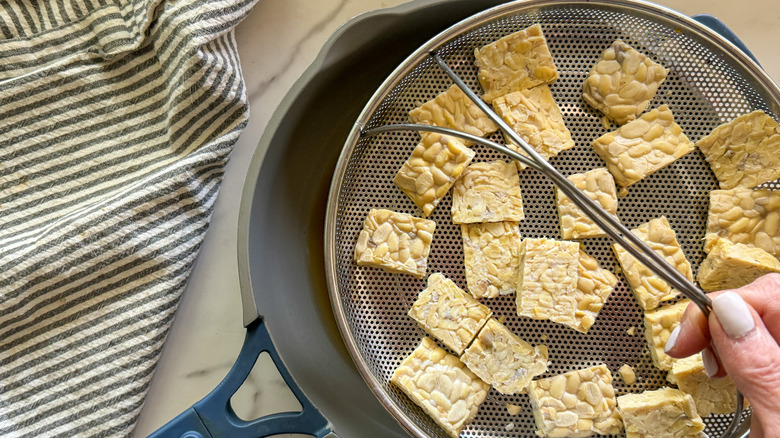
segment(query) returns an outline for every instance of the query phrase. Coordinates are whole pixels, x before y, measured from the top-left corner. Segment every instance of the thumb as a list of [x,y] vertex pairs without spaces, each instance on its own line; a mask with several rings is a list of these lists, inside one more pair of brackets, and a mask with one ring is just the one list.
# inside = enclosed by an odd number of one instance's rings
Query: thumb
[[764,323],[756,311],[735,292],[726,292],[713,299],[713,314],[709,321],[710,332],[713,345],[724,369],[732,378],[739,390],[750,402],[756,415],[761,421],[766,430],[780,430],[780,420],[777,413],[777,406],[780,401],[780,346],[767,330]]

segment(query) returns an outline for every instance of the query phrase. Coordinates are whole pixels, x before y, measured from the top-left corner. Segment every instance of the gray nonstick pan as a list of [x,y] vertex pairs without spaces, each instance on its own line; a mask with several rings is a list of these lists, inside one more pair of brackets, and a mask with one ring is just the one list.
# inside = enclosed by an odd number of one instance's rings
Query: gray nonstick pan
[[[328,41],[320,54],[289,92],[272,117],[254,155],[246,179],[239,219],[239,261],[241,290],[247,336],[240,355],[229,375],[213,392],[152,435],[158,437],[265,436],[283,433],[302,433],[321,437],[332,433],[342,437],[403,437],[408,435],[376,399],[356,369],[338,333],[325,284],[323,250],[325,205],[333,169],[353,124],[368,99],[401,61],[429,38],[462,19],[501,2],[494,0],[424,0],[363,14],[340,28]],[[250,371],[260,353],[267,350],[303,407],[303,412],[277,414],[250,422],[239,419],[228,402]]]
[[[241,289],[247,338],[237,363],[223,382],[210,394],[153,435],[166,437],[267,436],[282,433],[303,433],[316,436],[367,437],[401,437],[419,433],[420,427],[403,418],[376,397],[386,390],[385,382],[366,377],[356,366],[336,323],[328,290],[323,249],[325,218],[329,187],[338,158],[364,106],[397,66],[426,41],[459,21],[502,2],[494,0],[425,0],[367,14],[347,24],[330,39],[319,56],[288,94],[271,119],[250,166],[242,199],[239,228],[239,257]],[[247,376],[260,352],[267,351],[304,408],[302,412],[277,414],[248,422],[238,419],[228,401]],[[717,21],[708,24],[725,32]],[[528,436],[517,429],[513,436]],[[427,420],[415,418],[424,428]],[[431,437],[442,433],[431,428]],[[490,435],[501,435],[503,427]]]

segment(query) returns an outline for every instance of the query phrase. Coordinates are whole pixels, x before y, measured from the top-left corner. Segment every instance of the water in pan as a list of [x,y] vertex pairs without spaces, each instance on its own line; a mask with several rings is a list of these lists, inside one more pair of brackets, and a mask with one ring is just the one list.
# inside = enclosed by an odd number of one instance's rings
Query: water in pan
[[[561,78],[550,87],[577,145],[550,161],[566,175],[604,166],[589,144],[607,131],[601,125],[600,114],[588,107],[581,98],[581,85],[601,52],[618,37],[672,70],[649,108],[668,103],[687,136],[694,142],[723,122],[758,108],[770,112],[767,102],[727,64],[701,43],[680,31],[646,17],[605,8],[585,6],[574,8],[545,8],[501,18],[451,39],[439,52],[473,90],[479,90],[472,50],[533,24],[541,23]],[[379,382],[388,382],[395,368],[418,344],[425,334],[406,313],[426,283],[409,276],[386,273],[378,269],[357,267],[352,261],[355,239],[370,208],[385,208],[418,216],[422,213],[391,181],[420,138],[414,132],[399,132],[360,140],[348,164],[337,214],[336,260],[340,295],[351,332],[369,369]],[[617,395],[668,386],[665,373],[652,366],[642,334],[642,312],[621,275],[620,281],[587,335],[554,323],[517,317],[514,296],[483,300],[512,331],[533,344],[548,344],[551,364],[545,377],[605,362],[612,371]],[[619,200],[619,217],[630,229],[664,214],[669,220],[694,270],[701,261],[709,191],[717,187],[716,180],[698,149],[631,187],[627,196]],[[447,89],[452,84],[431,60],[423,60],[386,95],[366,127],[408,122],[408,111]],[[492,389],[474,421],[461,436],[529,436],[535,428],[527,395],[506,396]],[[552,184],[538,172],[528,168],[520,173],[526,219],[520,225],[522,236],[560,238]],[[460,228],[450,220],[451,197],[447,195],[430,217],[437,222],[427,273],[441,272],[465,289]],[[392,385],[385,383],[387,392],[401,410],[432,437],[446,434]],[[583,248],[604,266],[617,273],[609,238],[585,239]],[[730,416],[712,416],[704,420],[711,436],[719,436],[730,420]],[[638,379],[632,386],[624,384],[616,371],[624,363],[635,368]],[[476,162],[506,158],[483,147],[476,146]],[[523,406],[521,414],[512,417],[505,408],[506,402]],[[492,140],[504,141],[498,133]]]

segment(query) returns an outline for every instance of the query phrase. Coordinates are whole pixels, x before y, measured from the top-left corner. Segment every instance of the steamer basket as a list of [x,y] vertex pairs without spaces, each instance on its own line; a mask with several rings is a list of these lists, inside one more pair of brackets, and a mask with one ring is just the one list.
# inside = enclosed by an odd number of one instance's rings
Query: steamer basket
[[[605,166],[589,145],[594,139],[615,128],[604,129],[600,114],[582,101],[582,83],[602,51],[618,37],[671,70],[648,109],[668,103],[685,133],[694,143],[718,125],[756,109],[777,115],[780,91],[756,63],[718,35],[690,18],[651,4],[622,0],[582,2],[550,1],[515,2],[485,11],[448,29],[415,52],[390,77],[368,103],[342,153],[332,183],[326,222],[326,270],[335,315],[345,343],[362,375],[380,401],[413,436],[446,437],[445,432],[388,381],[395,369],[426,335],[406,313],[427,281],[355,265],[352,258],[357,237],[370,208],[385,208],[418,216],[422,213],[391,181],[420,139],[416,132],[400,132],[360,138],[359,130],[408,121],[408,112],[446,90],[452,83],[426,54],[435,49],[471,88],[481,94],[473,50],[536,23],[541,24],[561,78],[550,87],[577,145],[550,161],[566,175]],[[669,386],[665,373],[652,366],[643,335],[642,312],[621,274],[620,281],[587,335],[561,325],[517,316],[514,295],[482,300],[514,332],[532,344],[545,343],[551,352],[547,377],[604,362],[612,370],[617,395]],[[629,188],[629,194],[619,200],[618,216],[629,229],[665,214],[695,271],[702,260],[709,191],[718,187],[715,178],[698,149]],[[506,396],[492,389],[474,421],[462,432],[462,437],[503,437],[532,436],[535,426],[527,395]],[[553,185],[534,169],[520,171],[525,218],[520,224],[521,236],[560,238]],[[459,226],[451,223],[451,198],[448,194],[429,218],[437,222],[427,273],[441,272],[465,289],[462,242]],[[617,274],[618,270],[608,237],[583,240],[583,249]],[[708,436],[721,436],[732,417],[714,415],[705,419]],[[634,366],[638,379],[635,384],[625,385],[616,370],[623,364]],[[507,159],[479,145],[474,162]],[[512,417],[504,407],[509,402],[523,407],[521,414]],[[503,143],[500,133],[490,138]],[[777,181],[766,186],[778,188]]]

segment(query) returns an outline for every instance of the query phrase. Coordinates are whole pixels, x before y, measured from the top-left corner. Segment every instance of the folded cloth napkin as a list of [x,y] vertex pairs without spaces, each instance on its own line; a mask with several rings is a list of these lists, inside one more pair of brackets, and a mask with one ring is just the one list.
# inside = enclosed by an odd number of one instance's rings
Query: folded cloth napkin
[[233,30],[257,0],[31,0],[6,2],[0,8],[0,437],[90,436],[127,436],[133,429],[180,296],[205,233],[230,151],[247,121],[248,110]]

